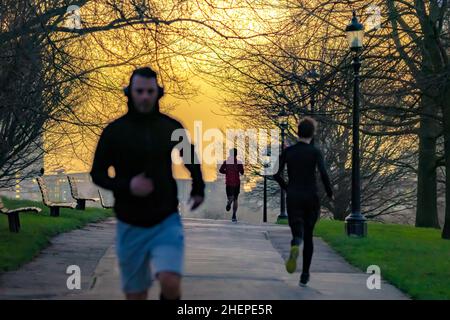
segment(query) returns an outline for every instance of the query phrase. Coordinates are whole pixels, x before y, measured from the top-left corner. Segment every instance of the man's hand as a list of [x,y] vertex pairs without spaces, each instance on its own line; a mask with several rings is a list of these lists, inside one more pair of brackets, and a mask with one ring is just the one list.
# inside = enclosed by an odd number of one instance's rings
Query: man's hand
[[192,203],[191,210],[194,210],[202,204],[204,200],[204,197],[202,196],[195,195],[190,198],[189,202]]
[[139,197],[144,197],[150,194],[154,189],[153,181],[145,176],[145,172],[140,174],[133,177],[130,183],[130,190],[132,195]]

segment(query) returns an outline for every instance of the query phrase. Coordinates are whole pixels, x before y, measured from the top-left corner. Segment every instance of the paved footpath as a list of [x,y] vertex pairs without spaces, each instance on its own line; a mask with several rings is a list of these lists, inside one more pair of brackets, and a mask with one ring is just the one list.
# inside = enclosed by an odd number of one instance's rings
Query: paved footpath
[[[186,234],[186,250],[185,275],[183,281],[183,298],[216,300],[225,299],[406,299],[409,298],[394,287],[382,280],[381,290],[369,290],[366,286],[367,274],[351,266],[319,238],[315,238],[315,250],[311,270],[311,280],[308,287],[298,287],[299,272],[288,274],[284,268],[284,259],[288,256],[290,235],[289,229],[285,226],[269,224],[258,225],[241,222],[236,224],[226,221],[199,219],[184,219]],[[83,229],[67,233],[54,238],[51,245],[32,261],[17,271],[0,274],[0,299],[122,299],[119,284],[119,276],[114,244],[114,219],[98,224],[92,224]],[[73,264],[80,266],[82,275],[81,290],[68,290],[66,286],[66,267]],[[157,282],[150,294],[150,299],[158,299],[159,286]],[[301,267],[301,255],[298,262]]]

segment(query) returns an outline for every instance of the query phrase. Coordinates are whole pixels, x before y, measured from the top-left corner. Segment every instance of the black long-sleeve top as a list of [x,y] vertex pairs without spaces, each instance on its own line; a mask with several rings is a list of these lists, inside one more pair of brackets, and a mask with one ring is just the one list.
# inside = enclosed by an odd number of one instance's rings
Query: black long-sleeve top
[[[186,134],[177,140],[172,138],[172,134],[177,128],[185,132],[180,122],[160,112],[158,107],[156,111],[146,114],[141,113],[133,109],[129,109],[128,113],[110,123],[103,131],[99,139],[90,174],[94,183],[103,188],[113,191],[115,200],[114,210],[118,219],[124,222],[138,226],[149,227],[159,223],[165,218],[178,210],[177,184],[172,174],[172,151],[182,139],[187,139]],[[204,196],[204,185],[200,165],[194,152],[192,144],[188,141],[187,145],[191,148],[191,160],[184,164],[191,174],[193,181],[191,195],[197,195]],[[145,197],[138,197],[131,194],[130,189],[131,178],[143,172],[152,179],[155,189],[151,194]],[[110,166],[114,167],[115,177],[110,177],[107,170]]]
[[[331,198],[333,193],[329,177],[326,170],[322,154],[318,148],[313,145],[305,143],[300,141],[294,145],[290,146],[283,150],[280,156],[278,171],[273,177],[280,185],[283,189],[308,193],[317,193],[316,175],[315,177],[316,168],[318,169],[327,194]],[[284,169],[285,165],[287,165],[288,177],[288,184],[281,175]]]

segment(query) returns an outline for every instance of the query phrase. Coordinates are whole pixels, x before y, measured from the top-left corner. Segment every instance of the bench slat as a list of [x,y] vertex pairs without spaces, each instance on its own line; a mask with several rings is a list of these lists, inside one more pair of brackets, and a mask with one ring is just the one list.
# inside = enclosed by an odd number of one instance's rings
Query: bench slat
[[41,177],[36,177],[40,189],[43,201],[44,204],[49,207],[58,207],[75,208],[76,204],[77,203],[63,203],[53,202],[49,200],[48,194],[48,190],[43,178]]

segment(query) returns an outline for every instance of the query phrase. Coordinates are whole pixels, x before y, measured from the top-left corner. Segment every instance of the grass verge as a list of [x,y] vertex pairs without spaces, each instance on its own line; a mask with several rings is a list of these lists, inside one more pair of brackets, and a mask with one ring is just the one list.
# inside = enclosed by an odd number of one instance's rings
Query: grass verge
[[50,239],[58,234],[82,227],[89,223],[98,221],[113,216],[112,210],[99,208],[87,208],[83,211],[68,209],[60,209],[60,217],[51,217],[48,208],[41,203],[27,200],[15,200],[2,197],[3,201],[8,208],[15,208],[25,206],[32,206],[39,207],[43,209],[41,213],[24,213],[20,214],[21,229],[19,233],[9,233],[7,216],[0,213],[0,271],[9,271],[18,269],[20,266],[29,261],[50,243]]
[[414,299],[450,299],[450,241],[441,239],[441,230],[430,228],[417,228],[412,226],[393,224],[385,224],[369,222],[367,238],[357,238],[349,237],[344,233],[344,221],[320,220],[317,225],[314,233],[325,241],[351,264],[359,268],[365,272],[370,265],[378,265],[381,270],[381,276],[386,280],[407,294]]

